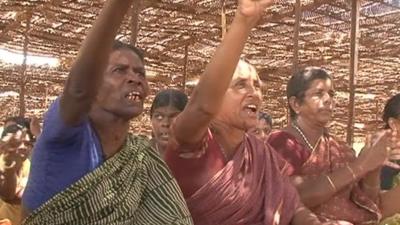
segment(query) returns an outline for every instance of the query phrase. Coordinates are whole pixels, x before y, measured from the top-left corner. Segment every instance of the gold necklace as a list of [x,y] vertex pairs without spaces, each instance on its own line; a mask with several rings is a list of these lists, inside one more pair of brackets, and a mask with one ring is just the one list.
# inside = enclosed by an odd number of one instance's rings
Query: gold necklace
[[312,146],[311,144],[301,129],[293,122],[292,125],[300,135],[303,139],[304,141],[307,145],[309,149],[313,152],[318,145],[321,140],[323,135],[321,135],[315,144],[315,146]]

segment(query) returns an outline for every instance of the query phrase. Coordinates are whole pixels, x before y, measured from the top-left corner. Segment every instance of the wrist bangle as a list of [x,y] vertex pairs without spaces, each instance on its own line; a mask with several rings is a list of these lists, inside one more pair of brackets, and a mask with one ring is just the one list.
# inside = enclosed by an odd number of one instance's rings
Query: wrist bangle
[[357,180],[358,179],[357,176],[352,168],[347,164],[346,167],[351,174],[353,178],[353,180]]
[[325,175],[327,179],[330,184],[330,185],[334,191],[335,192],[337,192],[337,189],[334,183],[330,177],[329,175]]

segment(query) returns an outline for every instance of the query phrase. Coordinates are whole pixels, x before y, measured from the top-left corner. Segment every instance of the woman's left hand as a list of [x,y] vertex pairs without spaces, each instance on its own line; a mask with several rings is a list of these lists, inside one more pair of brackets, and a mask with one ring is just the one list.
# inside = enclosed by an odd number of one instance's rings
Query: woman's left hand
[[395,169],[400,169],[400,165],[393,161],[397,161],[400,160],[400,139],[398,134],[396,130],[391,131],[391,135],[388,150],[388,159],[385,163],[385,165],[391,167]]

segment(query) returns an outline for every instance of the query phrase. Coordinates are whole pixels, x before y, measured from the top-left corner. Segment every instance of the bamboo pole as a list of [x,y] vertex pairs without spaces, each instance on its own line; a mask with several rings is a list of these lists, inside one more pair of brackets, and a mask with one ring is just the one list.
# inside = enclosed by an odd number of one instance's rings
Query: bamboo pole
[[189,45],[187,44],[186,43],[185,48],[184,62],[183,73],[182,90],[185,94],[186,92],[186,88],[187,74],[188,58],[188,51]]
[[226,8],[226,0],[221,0],[221,27],[222,33],[221,32],[221,37],[223,40],[225,36],[227,31],[227,25]]
[[355,77],[358,72],[358,51],[360,34],[359,29],[360,5],[360,0],[351,0],[351,6],[352,4],[351,13],[351,34],[350,57],[350,62],[349,85],[349,103],[348,108],[349,112],[348,117],[347,132],[347,136],[346,140],[348,145],[352,146],[354,137],[354,132],[355,100]]
[[293,52],[293,74],[294,74],[298,71],[299,63],[299,35],[300,31],[301,15],[301,0],[296,0],[295,7],[295,15],[294,34],[294,40],[293,47],[294,45]]
[[27,76],[26,77],[27,63],[27,56],[29,44],[29,33],[31,25],[31,20],[32,16],[31,12],[26,12],[27,17],[26,26],[24,33],[23,55],[23,59],[21,67],[20,87],[19,98],[19,116],[24,117],[26,112],[25,96],[26,92]]
[[141,10],[142,4],[142,0],[134,0],[133,5],[132,3],[131,21],[131,32],[130,41],[131,45],[136,45],[139,31],[139,17]]

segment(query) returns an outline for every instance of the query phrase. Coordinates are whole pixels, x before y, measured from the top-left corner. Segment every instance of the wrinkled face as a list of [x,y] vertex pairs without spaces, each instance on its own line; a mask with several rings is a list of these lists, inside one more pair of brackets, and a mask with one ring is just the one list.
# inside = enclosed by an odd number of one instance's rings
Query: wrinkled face
[[162,107],[159,107],[155,109],[151,118],[152,128],[153,134],[155,139],[158,146],[164,148],[167,146],[170,136],[170,126],[175,117],[182,111],[179,111],[179,110],[172,106],[166,106]]
[[299,119],[307,120],[313,123],[317,123],[321,126],[325,126],[328,124],[332,117],[334,105],[334,91],[332,81],[329,79],[325,80],[321,79],[317,79],[311,82],[309,89],[305,93],[303,102],[296,101],[294,109],[297,113]]
[[135,52],[128,49],[114,50],[110,55],[108,65],[104,74],[104,78],[98,93],[95,105],[103,110],[121,118],[130,119],[135,117],[142,113],[143,109],[143,103],[148,94],[149,89],[145,74],[145,69],[143,63]]
[[247,68],[242,68],[243,72],[240,71],[241,69],[233,76],[230,86],[225,94],[221,109],[217,117],[221,121],[229,125],[234,127],[245,131],[256,126],[257,122],[258,111],[261,105],[261,82],[258,76],[253,67],[247,65]]
[[250,131],[250,133],[254,134],[255,136],[261,139],[265,138],[270,133],[272,128],[271,127],[264,119],[259,119],[255,128],[252,128]]

